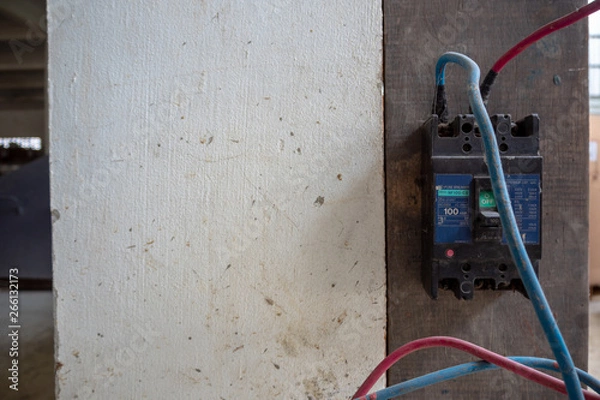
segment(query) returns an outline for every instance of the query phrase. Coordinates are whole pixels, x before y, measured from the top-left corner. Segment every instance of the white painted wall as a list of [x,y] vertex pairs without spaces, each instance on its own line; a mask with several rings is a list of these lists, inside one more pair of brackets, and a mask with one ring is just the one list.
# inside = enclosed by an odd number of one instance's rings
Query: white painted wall
[[55,214],[54,233],[58,398],[251,399],[257,398],[316,399],[349,397],[385,352],[385,300],[382,85],[382,14],[380,1],[152,1],[148,2],[49,0],[49,69],[52,205]]

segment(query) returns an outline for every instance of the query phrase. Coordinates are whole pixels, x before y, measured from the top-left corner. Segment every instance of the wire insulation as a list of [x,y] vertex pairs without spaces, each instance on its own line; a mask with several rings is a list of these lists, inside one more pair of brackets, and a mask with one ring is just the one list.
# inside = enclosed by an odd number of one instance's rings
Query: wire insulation
[[[367,395],[355,399],[358,400],[369,400],[373,399],[382,400],[387,400],[439,383],[476,373],[489,370],[494,370],[501,368],[486,361],[480,360],[455,366],[421,376],[389,387]],[[552,371],[559,371],[557,363],[553,360],[531,357],[507,357],[510,359],[519,363],[533,368],[537,368]],[[600,382],[585,371],[577,369],[578,375],[581,381],[600,394]],[[586,398],[594,398],[590,392]]]
[[[550,376],[479,346],[457,338],[442,336],[434,336],[413,341],[406,344],[397,349],[389,355],[376,367],[359,388],[352,398],[360,398],[366,395],[374,385],[392,365],[409,354],[418,350],[435,347],[448,347],[457,349],[468,353],[488,362],[499,366],[535,382],[539,383],[562,393],[567,393],[566,387],[565,383],[558,379]],[[586,398],[596,399],[600,399],[600,396],[596,395],[590,398],[586,392]],[[583,392],[579,386],[578,391],[583,400]]]
[[596,0],[580,8],[575,11],[553,21],[541,27],[519,42],[511,48],[498,59],[487,74],[481,86],[481,94],[484,104],[487,103],[492,86],[499,73],[509,62],[535,42],[556,31],[564,28],[575,23],[597,11],[600,10],[600,0]]
[[479,89],[479,81],[480,75],[479,68],[475,62],[466,56],[458,53],[449,52],[441,56],[436,65],[436,82],[439,82],[444,73],[446,63],[455,63],[466,69],[469,73],[467,89],[470,105],[481,132],[484,148],[484,158],[488,168],[494,196],[509,249],[522,281],[554,355],[558,363],[571,400],[582,400],[583,396],[573,361],[536,275],[522,240],[513,210],[507,188],[495,133],[493,127],[482,100]]
[[515,45],[499,58],[492,67],[491,70],[498,73],[506,66],[506,64],[531,45],[548,35],[556,31],[564,28],[592,14],[600,9],[600,0],[596,0],[580,8],[575,11],[553,21],[541,27]]

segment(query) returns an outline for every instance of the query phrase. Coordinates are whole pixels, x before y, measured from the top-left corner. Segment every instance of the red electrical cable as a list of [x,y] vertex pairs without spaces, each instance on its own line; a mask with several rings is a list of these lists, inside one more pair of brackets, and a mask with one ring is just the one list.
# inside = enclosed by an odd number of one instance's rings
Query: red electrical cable
[[555,20],[543,26],[519,42],[498,59],[491,69],[493,71],[498,73],[503,69],[506,64],[532,44],[553,32],[568,26],[582,19],[599,10],[600,10],[600,0],[596,0],[580,8],[573,12]]
[[[558,379],[512,360],[493,352],[471,343],[457,338],[441,336],[434,336],[413,341],[406,344],[397,349],[385,358],[371,373],[353,396],[352,400],[367,395],[369,391],[373,386],[389,368],[399,360],[412,352],[422,349],[434,347],[448,347],[457,349],[468,353],[519,375],[540,384],[565,394],[567,393],[564,382]],[[584,390],[583,391],[586,399],[593,399],[600,400],[600,395]]]

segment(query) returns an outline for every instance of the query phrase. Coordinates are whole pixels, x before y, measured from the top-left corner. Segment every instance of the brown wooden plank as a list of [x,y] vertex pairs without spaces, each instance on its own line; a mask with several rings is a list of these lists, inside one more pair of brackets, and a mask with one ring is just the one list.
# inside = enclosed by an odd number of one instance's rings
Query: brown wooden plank
[[7,110],[20,110],[45,109],[45,89],[32,89],[6,90],[0,89],[0,111]]
[[8,41],[12,39],[19,40],[27,40],[27,34],[30,29],[25,23],[18,23],[10,19],[4,18],[0,14],[0,41]]
[[[404,0],[384,0],[385,90],[388,287],[388,351],[392,350],[411,340],[432,335],[450,335],[471,341],[502,354],[553,357],[528,300],[518,293],[476,292],[472,302],[457,301],[451,292],[442,292],[439,300],[433,301],[427,296],[420,282],[420,233],[421,229],[420,140],[414,132],[430,112],[434,91],[434,66],[438,56],[447,51],[462,51],[478,62],[485,74],[493,62],[506,50],[537,27],[576,9],[572,2],[549,2],[540,0],[483,2],[454,0],[427,2]],[[518,118],[537,112],[541,119],[541,151],[545,159],[543,183],[543,256],[541,266],[541,281],[577,365],[584,369],[587,364],[588,300],[587,276],[588,182],[587,22],[581,22],[545,39],[524,52],[501,73],[492,92],[488,109],[492,113],[509,113]],[[432,398],[461,399],[565,398],[507,372],[487,372],[428,388],[403,397],[414,399]],[[473,359],[454,350],[432,349],[413,354],[398,363],[388,376],[390,385],[443,367]],[[464,73],[458,66],[449,66],[447,75],[450,113],[468,112]]]
[[0,90],[29,89],[43,89],[46,83],[45,72],[44,70],[32,70],[28,71],[16,71],[4,72],[0,74]]
[[15,40],[0,42],[0,72],[9,71],[38,70],[46,69],[47,64],[47,51],[45,42],[38,45],[32,45],[27,41]]
[[46,10],[46,2],[43,0],[20,0],[18,1],[6,1],[0,3],[0,12],[23,22],[33,22],[38,23],[45,14]]
[[0,132],[0,137],[41,137],[43,141],[46,130],[46,122],[45,111],[42,109],[23,109],[21,110],[0,110],[0,125],[2,128]]

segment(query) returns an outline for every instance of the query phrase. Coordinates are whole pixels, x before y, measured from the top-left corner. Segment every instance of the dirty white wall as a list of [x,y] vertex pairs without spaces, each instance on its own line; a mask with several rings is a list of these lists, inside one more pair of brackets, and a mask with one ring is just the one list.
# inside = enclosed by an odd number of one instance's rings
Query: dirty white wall
[[57,346],[58,398],[248,399],[269,398],[302,399],[343,398],[350,395],[384,354],[385,308],[382,86],[382,14],[380,1],[152,1],[148,2],[48,0],[50,129]]

